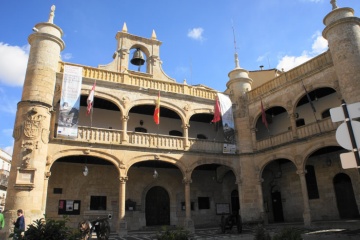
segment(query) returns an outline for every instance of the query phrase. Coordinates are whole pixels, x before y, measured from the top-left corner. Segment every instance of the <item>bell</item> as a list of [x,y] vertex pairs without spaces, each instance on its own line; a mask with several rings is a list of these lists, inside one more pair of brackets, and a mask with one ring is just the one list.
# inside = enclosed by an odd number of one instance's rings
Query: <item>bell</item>
[[137,49],[136,49],[135,53],[134,51],[133,57],[130,62],[134,65],[140,66],[144,64],[145,61],[143,57],[142,53],[139,48]]

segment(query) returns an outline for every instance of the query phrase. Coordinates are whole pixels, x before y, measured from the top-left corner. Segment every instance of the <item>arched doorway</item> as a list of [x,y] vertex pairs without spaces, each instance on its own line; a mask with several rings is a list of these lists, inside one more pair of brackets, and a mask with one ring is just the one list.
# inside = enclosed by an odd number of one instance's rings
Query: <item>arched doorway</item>
[[344,219],[349,218],[358,218],[359,216],[358,206],[357,206],[353,189],[350,177],[346,174],[342,173],[338,173],[334,178],[333,181],[336,198],[337,205],[340,217],[340,218]]
[[146,211],[145,210],[146,218],[146,225],[149,226],[170,225],[170,199],[168,194],[166,190],[163,188],[159,186],[154,186],[156,187],[153,187],[147,192],[146,197],[145,207]]

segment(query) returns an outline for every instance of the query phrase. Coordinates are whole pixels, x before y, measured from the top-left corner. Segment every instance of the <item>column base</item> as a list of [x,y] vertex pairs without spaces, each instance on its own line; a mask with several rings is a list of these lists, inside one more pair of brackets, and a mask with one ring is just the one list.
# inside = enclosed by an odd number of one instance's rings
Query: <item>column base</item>
[[119,230],[118,235],[119,237],[123,237],[123,236],[127,235],[127,222],[123,220],[121,220],[119,224],[119,228],[118,228]]
[[304,226],[309,227],[311,226],[311,216],[310,212],[304,212],[303,215],[304,222]]
[[185,219],[184,224],[184,226],[185,230],[189,231],[191,233],[195,233],[194,221],[191,219]]

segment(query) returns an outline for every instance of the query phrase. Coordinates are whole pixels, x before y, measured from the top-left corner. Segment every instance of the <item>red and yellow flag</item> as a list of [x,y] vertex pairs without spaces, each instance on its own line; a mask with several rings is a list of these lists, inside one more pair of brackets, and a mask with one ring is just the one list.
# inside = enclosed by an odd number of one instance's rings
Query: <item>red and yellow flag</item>
[[160,123],[160,91],[159,91],[157,100],[156,101],[156,102],[154,113],[154,117],[153,115],[154,120],[157,125]]

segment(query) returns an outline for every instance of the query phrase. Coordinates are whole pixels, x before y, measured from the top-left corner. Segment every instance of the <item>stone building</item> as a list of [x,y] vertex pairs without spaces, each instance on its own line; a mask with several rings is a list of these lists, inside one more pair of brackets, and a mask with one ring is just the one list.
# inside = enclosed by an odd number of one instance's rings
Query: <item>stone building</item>
[[0,210],[3,211],[4,211],[5,202],[6,200],[6,195],[7,191],[8,181],[11,165],[11,157],[8,153],[1,149],[0,150]]
[[[343,101],[349,105],[360,101],[360,22],[351,8],[339,8],[332,0],[332,9],[324,19],[323,37],[328,40],[329,50],[286,73],[277,69],[248,71],[240,67],[235,53],[235,67],[228,75],[227,90],[222,93],[202,85],[194,86],[177,82],[163,71],[160,55],[161,43],[153,30],[150,39],[130,34],[125,23],[122,30],[116,33],[116,48],[111,63],[92,67],[62,61],[59,56],[65,45],[61,28],[54,24],[54,7],[52,7],[48,22],[38,23],[28,39],[31,46],[22,97],[18,107],[13,135],[15,140],[5,213],[8,227],[18,208],[24,209],[27,225],[46,214],[48,218],[58,219],[68,214],[74,227],[82,219],[92,219],[112,215],[111,229],[123,236],[127,231],[162,225],[182,226],[190,230],[202,226],[218,226],[222,215],[240,214],[244,222],[303,222],[307,226],[316,221],[359,217],[360,195],[360,173],[354,168],[342,169],[340,153],[355,159],[350,151],[340,146],[336,139],[336,131],[343,121],[332,122],[330,109],[340,107]],[[230,106],[219,121],[210,125],[216,114],[214,107],[218,96],[223,111],[222,99],[231,99]],[[155,124],[153,117],[157,105],[160,110],[160,124]],[[228,128],[227,121],[234,124],[234,129]],[[88,102],[93,105],[88,114]],[[95,88],[93,102],[91,90]],[[133,63],[137,70],[130,70]]]

